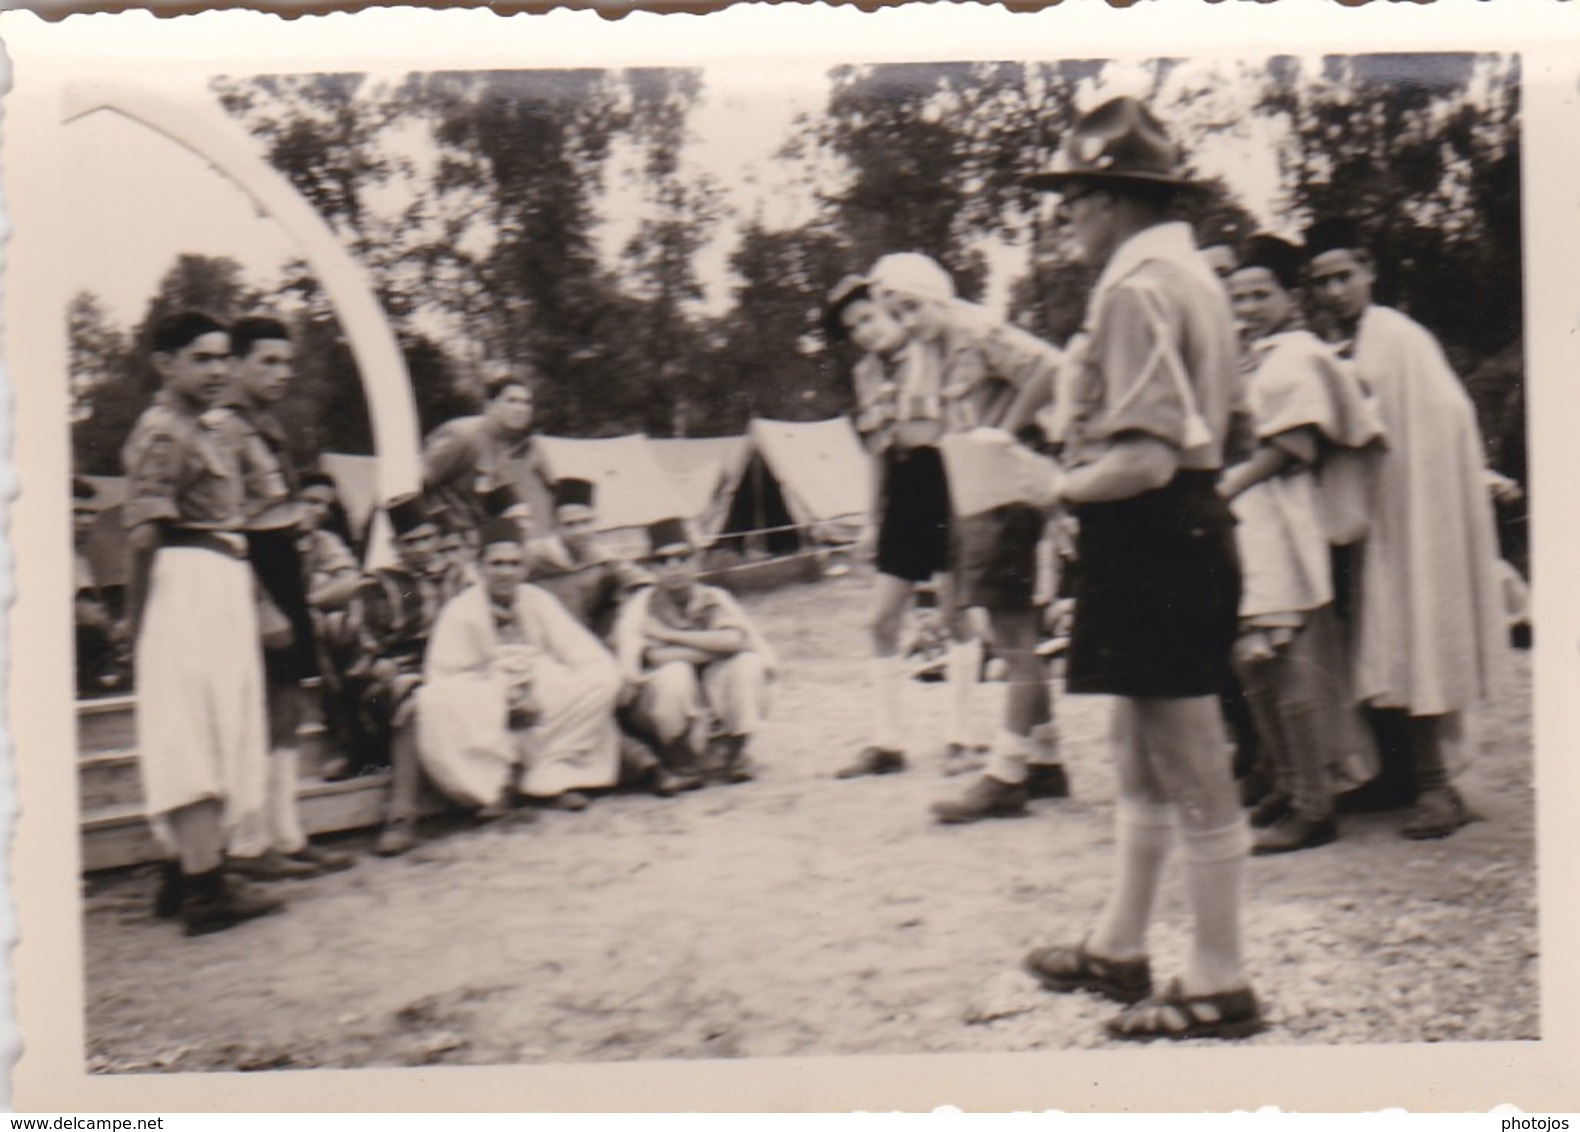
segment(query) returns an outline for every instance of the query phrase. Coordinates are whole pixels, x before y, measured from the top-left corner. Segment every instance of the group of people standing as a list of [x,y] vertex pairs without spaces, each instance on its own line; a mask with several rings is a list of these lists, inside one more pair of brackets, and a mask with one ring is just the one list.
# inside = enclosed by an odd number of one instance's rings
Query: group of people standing
[[[856,423],[878,461],[871,738],[839,778],[903,771],[901,619],[918,586],[937,584],[952,628],[946,770],[977,773],[966,791],[933,807],[946,825],[1026,814],[1031,799],[1068,797],[1038,623],[1053,588],[1039,552],[1051,528],[1067,545],[1059,592],[1074,605],[1065,672],[1069,692],[1111,695],[1118,789],[1114,886],[1088,934],[1029,954],[1025,967],[1050,991],[1095,991],[1127,1006],[1108,1026],[1118,1038],[1238,1037],[1264,1026],[1240,950],[1245,857],[1312,848],[1334,839],[1337,796],[1370,778],[1374,804],[1413,806],[1402,828],[1409,837],[1447,837],[1471,818],[1449,777],[1463,757],[1464,715],[1491,692],[1504,645],[1491,510],[1472,405],[1427,330],[1371,300],[1376,267],[1356,226],[1330,219],[1309,230],[1304,246],[1259,235],[1215,268],[1171,207],[1192,188],[1168,133],[1141,103],[1122,97],[1086,114],[1033,186],[1059,195],[1064,224],[1097,275],[1081,332],[1060,350],[960,299],[942,267],[918,253],[891,253],[829,296],[826,333],[856,345]],[[488,383],[481,414],[444,423],[424,443],[422,491],[386,502],[394,561],[367,571],[326,527],[333,481],[294,470],[274,408],[289,386],[294,354],[285,326],[269,318],[224,324],[188,311],[156,326],[151,351],[164,386],[128,440],[129,620],[140,686],[139,741],[147,806],[173,855],[155,909],[201,935],[277,909],[282,902],[246,883],[348,868],[352,860],[309,843],[296,810],[302,680],[319,674],[352,744],[332,777],[387,763],[394,768],[377,852],[395,856],[416,845],[422,781],[487,820],[588,805],[589,793],[631,783],[664,795],[753,776],[747,748],[765,713],[774,652],[729,593],[698,581],[698,551],[679,518],[653,523],[641,563],[614,562],[598,551],[595,485],[547,476],[534,458],[532,380],[509,372]],[[1184,972],[1156,988],[1147,955],[1147,930],[1166,859],[1180,845],[1196,932]],[[1233,689],[1249,708],[1265,770],[1262,796],[1243,800],[1232,770],[1222,697]],[[1004,716],[990,744],[980,743],[970,706],[986,642],[1005,663]]]
[[[1059,351],[957,299],[944,269],[917,253],[889,254],[829,295],[827,331],[863,351],[854,371],[858,425],[879,463],[872,737],[844,776],[902,771],[896,629],[914,586],[933,581],[955,629],[947,669],[953,707],[943,769],[982,768],[965,795],[935,804],[934,817],[947,824],[1025,815],[1030,799],[1068,796],[1034,624],[1039,539],[1053,534],[1068,550],[1058,589],[1074,607],[1065,667],[1068,691],[1114,696],[1112,744],[1118,771],[1117,872],[1109,900],[1083,940],[1033,950],[1025,966],[1050,991],[1092,990],[1128,1006],[1108,1027],[1122,1039],[1247,1036],[1265,1024],[1242,963],[1240,928],[1245,857],[1309,849],[1334,840],[1339,796],[1354,807],[1409,808],[1401,832],[1415,839],[1449,837],[1473,816],[1449,777],[1465,760],[1465,715],[1493,693],[1508,639],[1499,586],[1491,491],[1471,400],[1429,331],[1372,298],[1377,268],[1356,223],[1323,217],[1299,244],[1264,234],[1209,258],[1172,207],[1194,189],[1164,128],[1141,102],[1120,97],[1085,115],[1032,187],[1059,194],[1062,221],[1096,277],[1081,330]],[[1179,841],[1196,932],[1185,972],[1154,989],[1145,938],[1165,860]],[[984,638],[1005,658],[1008,683],[1003,723],[987,752],[972,743],[968,706]],[[1233,703],[1247,706],[1257,761],[1238,788],[1223,718]]]
[[[229,326],[191,310],[164,318],[152,331],[152,359],[163,385],[125,445],[129,571],[126,632],[136,651],[140,767],[147,811],[170,855],[154,905],[157,916],[180,919],[189,936],[217,931],[283,908],[284,901],[254,884],[351,868],[354,859],[309,842],[298,809],[300,761],[297,737],[310,678],[319,677],[346,751],[323,770],[330,779],[391,767],[376,853],[397,856],[416,845],[423,782],[485,820],[533,818],[538,807],[584,810],[594,792],[631,784],[664,795],[753,777],[748,746],[766,711],[774,652],[731,595],[700,580],[697,549],[678,517],[649,525],[649,552],[639,564],[614,561],[598,552],[595,484],[579,479],[546,480],[504,466],[531,451],[532,387],[528,377],[509,373],[488,384],[483,413],[446,422],[424,443],[424,489],[386,503],[393,562],[365,570],[328,521],[337,504],[332,478],[296,470],[276,408],[292,381],[295,351],[286,326],[273,318],[244,318]],[[525,498],[543,499],[536,521]]]

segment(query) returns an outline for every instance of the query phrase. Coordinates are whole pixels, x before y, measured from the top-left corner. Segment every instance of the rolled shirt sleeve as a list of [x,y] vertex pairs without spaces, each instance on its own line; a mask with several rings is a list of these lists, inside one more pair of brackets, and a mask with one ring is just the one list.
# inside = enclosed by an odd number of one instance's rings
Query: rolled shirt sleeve
[[173,430],[155,425],[146,425],[138,428],[128,443],[124,455],[128,491],[123,510],[123,523],[128,530],[150,522],[179,520],[181,516],[179,501],[185,458],[184,446]]
[[1175,344],[1184,332],[1179,318],[1145,280],[1131,280],[1117,287],[1108,297],[1089,346],[1088,362],[1103,376],[1105,411],[1091,429],[1092,438],[1109,440],[1127,433],[1141,433],[1162,440],[1176,449],[1185,449],[1187,411],[1183,393],[1190,383]]

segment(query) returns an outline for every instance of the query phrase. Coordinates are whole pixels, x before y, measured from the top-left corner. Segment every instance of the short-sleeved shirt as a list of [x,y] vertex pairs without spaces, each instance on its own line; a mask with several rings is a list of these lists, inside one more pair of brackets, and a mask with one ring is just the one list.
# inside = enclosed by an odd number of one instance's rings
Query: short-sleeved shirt
[[[1177,450],[1182,471],[1212,471],[1221,468],[1231,412],[1243,400],[1237,345],[1227,297],[1209,270],[1195,271],[1180,261],[1183,255],[1194,254],[1186,225],[1164,224],[1132,236],[1129,259],[1135,263],[1095,297],[1088,313],[1085,348],[1070,355],[1075,371],[1062,376],[1060,393],[1069,398],[1065,448],[1068,461],[1076,466],[1094,461],[1112,441],[1126,434],[1141,434],[1162,440]],[[1159,255],[1147,255],[1148,246],[1157,246]]]
[[137,421],[121,453],[127,480],[127,498],[123,508],[123,521],[128,530],[149,522],[165,522],[191,529],[236,531],[242,524],[244,492],[233,415],[228,409],[215,409],[199,414],[173,394],[162,390]]
[[957,305],[942,342],[944,404],[951,432],[983,426],[999,426],[1016,393],[1039,380],[1051,390],[1062,358],[1059,349],[1020,328],[992,318],[966,305]]
[[272,411],[253,406],[238,399],[229,404],[241,466],[245,498],[243,505],[246,529],[256,531],[275,530],[295,526],[299,518],[299,510],[295,497],[299,480],[288,453],[284,427]]
[[534,527],[545,524],[552,515],[552,497],[547,489],[528,435],[510,444],[499,437],[484,416],[457,417],[438,426],[425,439],[422,456],[424,490],[431,505],[441,506],[473,527],[481,524],[486,516],[481,494],[505,483],[512,483],[531,510]]
[[421,670],[429,636],[441,609],[463,586],[459,573],[453,570],[416,574],[399,565],[374,570],[366,576],[353,599],[352,616],[360,638],[363,661],[359,667],[369,667],[379,659],[389,658],[403,671],[416,672]]

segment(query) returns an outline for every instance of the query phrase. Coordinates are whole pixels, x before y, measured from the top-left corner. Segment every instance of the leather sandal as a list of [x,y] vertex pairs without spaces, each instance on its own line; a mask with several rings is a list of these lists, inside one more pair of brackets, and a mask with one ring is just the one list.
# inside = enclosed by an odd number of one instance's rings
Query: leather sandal
[[1156,1039],[1183,1040],[1198,1038],[1240,1038],[1252,1036],[1267,1029],[1258,1000],[1249,987],[1207,994],[1187,995],[1178,980],[1171,981],[1162,994],[1145,999],[1129,1007],[1105,1024],[1109,1035],[1120,1040],[1150,1041]]
[[1073,946],[1060,945],[1037,948],[1027,954],[1023,967],[1038,980],[1045,989],[1058,993],[1092,991],[1120,1003],[1135,1003],[1147,998],[1151,991],[1150,963],[1147,958],[1124,960],[1104,958],[1088,952],[1085,939]]

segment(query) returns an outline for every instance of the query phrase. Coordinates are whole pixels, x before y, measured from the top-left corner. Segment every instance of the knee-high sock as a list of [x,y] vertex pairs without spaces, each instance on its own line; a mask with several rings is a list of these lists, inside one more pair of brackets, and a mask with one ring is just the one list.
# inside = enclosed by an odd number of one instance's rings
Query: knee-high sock
[[300,851],[308,842],[300,821],[297,795],[299,772],[299,750],[294,747],[276,747],[270,754],[268,797],[269,825],[273,847],[283,853],[290,854]]
[[897,750],[902,746],[899,725],[899,703],[901,683],[904,679],[903,662],[899,656],[877,656],[872,659],[871,672],[873,703],[872,721],[873,725],[872,741],[875,746]]
[[985,770],[988,776],[1000,782],[1013,785],[1023,783],[1027,777],[1027,763],[1030,750],[1029,738],[1007,729],[1001,729],[996,735]]
[[1184,980],[1188,993],[1209,993],[1244,985],[1241,939],[1241,920],[1245,863],[1251,842],[1250,828],[1243,816],[1227,825],[1205,830],[1186,829],[1183,840],[1188,892],[1195,924],[1194,941]]
[[1122,797],[1116,805],[1115,818],[1118,864],[1114,885],[1089,945],[1094,953],[1116,958],[1136,957],[1145,953],[1147,930],[1159,882],[1175,838],[1176,808],[1173,804],[1151,803]]
[[972,715],[974,692],[980,678],[983,648],[979,638],[964,642],[951,642],[946,657],[946,670],[950,699],[950,715],[948,741],[972,747],[977,741]]

